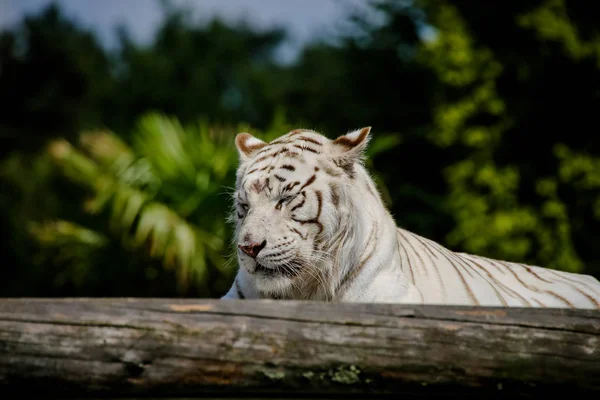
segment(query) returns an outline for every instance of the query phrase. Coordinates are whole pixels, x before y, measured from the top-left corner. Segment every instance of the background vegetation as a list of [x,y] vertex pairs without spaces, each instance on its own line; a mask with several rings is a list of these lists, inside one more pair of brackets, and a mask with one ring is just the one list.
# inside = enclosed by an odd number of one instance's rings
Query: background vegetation
[[600,102],[600,25],[592,3],[557,0],[493,2],[426,0],[372,2],[373,12],[381,17],[377,23],[348,11],[352,28],[329,42],[315,42],[304,48],[298,62],[281,66],[273,54],[286,38],[285,30],[257,31],[248,26],[232,26],[216,20],[202,26],[189,20],[186,11],[165,5],[165,16],[150,46],[138,45],[122,29],[118,51],[107,51],[94,36],[53,6],[23,19],[17,28],[0,33],[0,249],[0,296],[185,296],[218,297],[226,291],[236,269],[230,227],[225,222],[237,159],[232,138],[243,129],[268,140],[299,126],[312,128],[332,137],[369,124],[375,136],[368,163],[398,224],[458,250],[600,277],[600,146],[597,118]]

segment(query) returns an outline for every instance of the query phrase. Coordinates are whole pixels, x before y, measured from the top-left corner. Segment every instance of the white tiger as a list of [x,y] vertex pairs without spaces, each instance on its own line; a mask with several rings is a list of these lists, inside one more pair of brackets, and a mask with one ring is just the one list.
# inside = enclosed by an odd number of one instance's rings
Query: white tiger
[[454,252],[437,243],[398,227],[383,203],[373,181],[362,163],[364,150],[370,138],[370,126],[331,140],[316,132],[302,129],[295,130],[267,144],[247,133],[239,133],[235,140],[240,159],[234,196],[235,239],[239,269],[230,290],[222,298],[318,300],[340,302],[367,302],[490,306],[600,308],[600,282],[591,276],[557,271],[545,268]]

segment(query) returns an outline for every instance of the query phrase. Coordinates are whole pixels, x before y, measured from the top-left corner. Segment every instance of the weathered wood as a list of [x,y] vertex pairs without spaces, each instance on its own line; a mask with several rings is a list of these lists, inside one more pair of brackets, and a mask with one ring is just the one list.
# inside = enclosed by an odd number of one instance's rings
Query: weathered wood
[[567,390],[574,394],[600,392],[600,313],[586,310],[491,308],[357,304],[329,304],[312,302],[166,299],[1,299],[0,304],[0,393],[42,391],[47,395],[116,396],[150,395],[154,397],[204,396],[242,393],[312,395],[329,395],[334,393],[374,395],[392,393],[479,395],[496,393],[539,394]]

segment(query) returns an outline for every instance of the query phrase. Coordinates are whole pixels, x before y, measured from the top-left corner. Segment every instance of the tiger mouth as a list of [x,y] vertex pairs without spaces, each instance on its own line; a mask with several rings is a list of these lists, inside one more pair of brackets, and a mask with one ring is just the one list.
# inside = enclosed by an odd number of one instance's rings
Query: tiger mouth
[[295,277],[300,271],[301,266],[299,264],[293,263],[289,265],[283,266],[266,267],[261,264],[256,263],[255,272],[265,276],[273,277],[276,276]]

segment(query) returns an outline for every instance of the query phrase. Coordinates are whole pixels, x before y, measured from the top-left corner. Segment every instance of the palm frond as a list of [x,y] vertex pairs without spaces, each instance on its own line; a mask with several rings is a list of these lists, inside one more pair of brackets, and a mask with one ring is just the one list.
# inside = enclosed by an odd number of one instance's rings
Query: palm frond
[[71,284],[77,287],[81,286],[91,273],[91,264],[89,260],[97,258],[106,248],[109,242],[109,238],[100,233],[70,221],[57,219],[43,222],[29,222],[26,229],[43,250],[36,253],[34,260],[39,264],[48,264],[54,266],[57,270],[54,276],[54,285],[61,286]]
[[39,222],[30,222],[28,225],[28,230],[37,240],[40,243],[47,246],[52,246],[71,245],[75,243],[97,249],[106,245],[108,240],[105,236],[98,232],[89,229],[73,222],[58,219],[58,220]]
[[213,259],[223,251],[224,239],[204,230],[182,218],[166,204],[153,200],[148,194],[121,181],[111,173],[115,170],[107,172],[99,164],[65,141],[59,140],[51,144],[49,152],[62,172],[72,180],[81,184],[93,194],[85,204],[85,211],[97,215],[105,211],[109,211],[108,228],[109,232],[121,241],[122,245],[128,248],[145,251],[151,256],[162,260],[164,268],[175,268],[179,284],[184,290],[190,283],[204,281],[207,273],[206,253],[211,253]]

